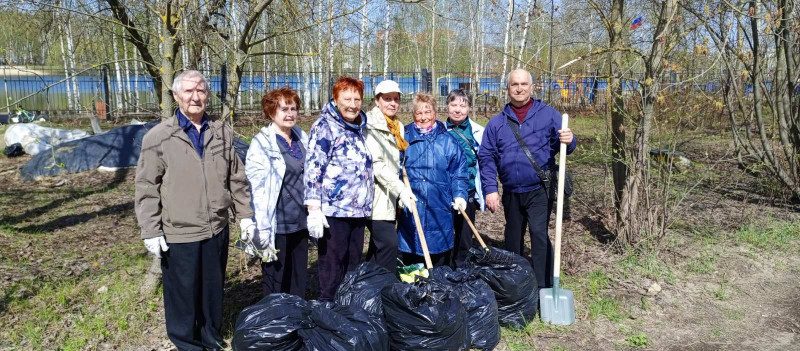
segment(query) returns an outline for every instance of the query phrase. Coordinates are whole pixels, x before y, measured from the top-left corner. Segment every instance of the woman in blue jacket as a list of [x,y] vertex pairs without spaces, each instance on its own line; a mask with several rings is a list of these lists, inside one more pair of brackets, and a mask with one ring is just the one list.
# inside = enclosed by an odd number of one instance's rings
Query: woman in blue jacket
[[[430,94],[416,94],[413,100],[414,123],[405,126],[405,138],[409,145],[405,153],[404,163],[414,195],[418,198],[417,205],[421,223],[434,266],[448,265],[454,242],[453,219],[452,209],[466,206],[467,191],[469,182],[466,161],[460,146],[442,122],[436,120],[436,112],[435,100]],[[423,252],[421,248],[412,213],[405,207],[398,221],[399,250],[404,264],[409,264],[423,262]]]

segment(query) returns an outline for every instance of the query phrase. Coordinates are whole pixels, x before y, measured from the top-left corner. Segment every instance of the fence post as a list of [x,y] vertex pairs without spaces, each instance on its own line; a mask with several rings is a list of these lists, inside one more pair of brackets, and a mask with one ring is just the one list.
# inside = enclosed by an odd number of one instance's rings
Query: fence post
[[8,88],[7,84],[6,71],[4,67],[3,72],[3,81],[5,97],[5,101],[7,112],[9,119],[11,115],[10,106],[9,102],[10,98],[8,94]]
[[110,110],[111,106],[109,86],[108,75],[108,69],[107,65],[102,65],[102,77],[104,89],[104,101],[106,105],[105,118],[109,120],[110,114]]
[[[221,109],[220,114],[224,108],[226,103],[227,87],[227,67],[225,63],[221,64],[220,79],[220,93]],[[231,122],[233,122],[233,116],[236,113],[232,113]],[[230,108],[233,109],[233,106]],[[224,116],[221,118],[225,118]]]

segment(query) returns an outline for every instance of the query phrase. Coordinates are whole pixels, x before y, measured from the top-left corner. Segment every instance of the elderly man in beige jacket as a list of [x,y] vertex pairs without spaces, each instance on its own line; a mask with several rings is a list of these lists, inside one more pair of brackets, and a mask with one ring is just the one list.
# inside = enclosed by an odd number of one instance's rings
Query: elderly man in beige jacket
[[399,109],[401,93],[398,83],[392,80],[384,80],[375,87],[375,107],[367,113],[367,136],[366,143],[372,157],[375,183],[372,213],[367,226],[370,232],[370,239],[367,260],[375,263],[394,273],[396,269],[398,242],[396,227],[396,205],[399,199],[402,206],[408,206],[417,200],[411,190],[405,187],[401,177],[401,153],[409,146],[403,137],[403,125],[397,118],[397,113]]
[[154,127],[144,136],[135,179],[135,207],[142,238],[147,249],[161,259],[165,316],[167,335],[179,350],[212,350],[225,348],[225,343],[220,332],[223,314],[223,295],[229,239],[228,218],[229,208],[239,217],[243,240],[251,240],[256,228],[252,220],[253,212],[250,206],[250,191],[243,164],[233,149],[233,129],[221,121],[211,121],[205,113],[210,89],[209,81],[198,71],[184,71],[175,78],[172,89],[173,96],[179,107],[173,116]]

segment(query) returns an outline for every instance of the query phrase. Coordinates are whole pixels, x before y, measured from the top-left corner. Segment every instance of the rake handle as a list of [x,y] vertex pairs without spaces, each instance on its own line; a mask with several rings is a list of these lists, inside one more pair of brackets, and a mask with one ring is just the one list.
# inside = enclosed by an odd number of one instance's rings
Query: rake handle
[[[427,269],[432,269],[433,267],[432,261],[429,252],[426,240],[424,234],[417,208],[415,202],[414,202],[409,206],[413,216],[417,230],[417,232],[423,252],[424,257],[426,264]],[[411,188],[408,176],[404,165],[402,169],[403,173],[403,180],[406,187],[410,190]]]
[[461,214],[467,222],[467,223],[471,229],[475,237],[476,237],[480,244],[483,249],[488,250],[488,249],[486,245],[482,239],[476,228],[463,208],[464,207],[459,207],[458,211],[459,210]]
[[[554,261],[554,285],[557,289],[558,280],[560,273],[561,239],[563,227],[562,224],[563,219],[564,191],[566,164],[567,145],[563,143],[559,143],[560,145],[559,155],[558,184],[555,230]],[[562,130],[568,128],[568,114],[562,114]]]

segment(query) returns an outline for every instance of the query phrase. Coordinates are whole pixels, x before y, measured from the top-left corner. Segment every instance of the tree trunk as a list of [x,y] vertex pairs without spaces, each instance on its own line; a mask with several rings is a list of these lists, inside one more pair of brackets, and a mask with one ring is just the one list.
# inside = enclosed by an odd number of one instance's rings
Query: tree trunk
[[166,120],[173,116],[174,113],[173,100],[170,93],[174,75],[174,71],[175,56],[177,49],[175,34],[171,25],[171,10],[169,6],[163,10],[167,14],[161,18],[161,34],[163,39],[162,43],[161,76],[161,119]]
[[366,64],[366,50],[367,42],[369,37],[367,31],[367,4],[368,0],[362,0],[361,17],[361,22],[359,40],[359,53],[358,76],[363,82],[364,76],[364,68]]
[[649,145],[655,104],[660,90],[660,76],[663,69],[664,56],[670,36],[670,25],[677,9],[677,0],[666,0],[661,3],[659,16],[650,51],[645,62],[645,79],[641,84],[642,108],[636,129],[630,167],[628,176],[621,199],[620,212],[621,221],[617,227],[618,244],[625,245],[635,245],[645,234],[648,238],[659,237],[663,234],[664,226],[660,225],[659,221],[664,219],[655,218],[649,206],[646,184],[649,176]]
[[[328,54],[327,59],[328,64],[326,72],[324,78],[325,91],[326,99],[325,103],[332,98],[332,81],[331,83],[334,67],[334,45],[333,26],[335,21],[328,21]],[[335,0],[330,0],[329,4],[328,13],[331,18],[334,16],[334,4]]]
[[130,89],[130,75],[129,56],[126,41],[123,36],[122,44],[122,48],[124,61],[124,74],[125,78],[123,83],[124,91],[124,101],[127,108],[130,108],[132,97]]
[[609,74],[610,78],[608,112],[611,117],[611,152],[613,160],[612,167],[614,186],[614,201],[618,226],[624,221],[622,199],[628,175],[628,170],[626,156],[626,149],[625,110],[622,86],[622,75],[623,53],[615,49],[623,45],[624,0],[613,0],[610,17],[609,30],[609,46],[612,50],[610,61]]
[[390,19],[391,21],[390,12],[390,5],[389,1],[386,1],[385,15],[384,20],[384,44],[383,67],[383,78],[388,80],[388,68],[389,64],[390,46],[389,42],[390,38]]
[[509,54],[508,47],[511,24],[513,20],[514,8],[515,0],[508,0],[508,4],[506,22],[505,30],[504,34],[503,57],[503,68],[501,74],[501,79],[500,88],[503,89],[506,85],[506,75],[508,71],[507,66],[508,56]]
[[[304,113],[307,117],[311,115],[310,107],[311,103],[311,85],[310,83],[311,77],[309,57],[303,55],[302,60],[303,84],[303,105]],[[301,39],[301,50],[306,53],[305,39]]]
[[133,50],[133,55],[134,63],[133,61],[134,75],[134,104],[137,112],[141,111],[140,110],[140,106],[139,85],[139,69],[138,71],[139,63],[137,60],[138,52],[135,50]]
[[435,67],[435,49],[436,27],[436,0],[432,0],[431,6],[433,10],[431,12],[431,26],[430,39],[429,62],[428,66],[430,70],[431,80],[432,95],[436,98],[438,94],[437,83],[437,79]]
[[67,48],[67,56],[72,86],[74,103],[75,108],[79,111],[82,109],[81,98],[77,77],[75,75],[75,60],[74,56],[75,52],[71,28],[70,19],[68,16],[65,23],[65,32]]
[[248,108],[252,108],[254,105],[254,89],[255,91],[254,78],[253,61],[251,58],[248,62],[249,67],[248,98]]
[[[67,97],[68,107],[70,111],[75,111],[76,109],[74,105],[74,99],[73,97],[70,77],[71,77],[68,60],[64,46],[64,38],[59,36],[60,45],[62,54],[62,58],[64,65],[64,71],[66,82],[65,86],[66,88],[66,93]],[[8,96],[7,92],[5,96]]]
[[530,16],[532,12],[535,7],[535,2],[531,0],[528,0],[527,3],[525,19],[522,37],[520,40],[520,44],[518,58],[518,65],[522,66],[523,58],[523,53],[525,49],[526,45],[527,35],[528,30],[530,21]]
[[113,84],[111,87],[114,91],[114,97],[115,95],[117,113],[123,109],[123,100],[122,95],[124,92],[122,85],[122,80],[121,69],[119,59],[119,53],[116,34],[112,30],[112,47],[114,60],[114,64],[116,83],[116,88]]

